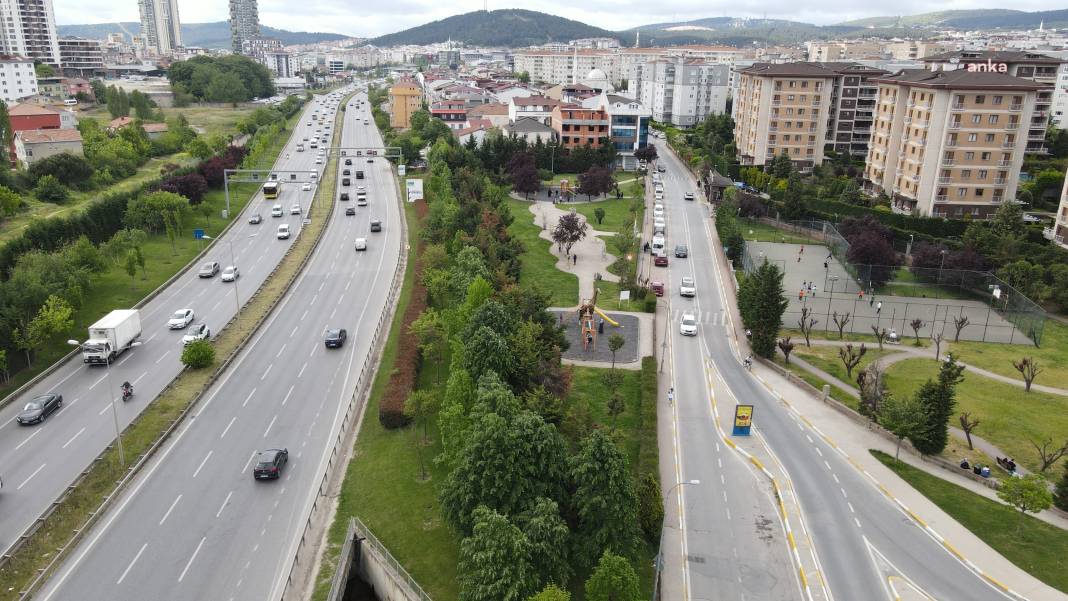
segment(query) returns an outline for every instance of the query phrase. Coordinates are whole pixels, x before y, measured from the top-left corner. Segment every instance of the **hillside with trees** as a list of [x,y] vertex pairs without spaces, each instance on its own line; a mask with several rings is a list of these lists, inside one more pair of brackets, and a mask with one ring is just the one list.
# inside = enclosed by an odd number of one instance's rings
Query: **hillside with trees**
[[617,37],[616,33],[565,18],[534,11],[515,9],[504,9],[491,11],[478,11],[457,15],[392,34],[373,39],[369,43],[380,47],[409,44],[429,44],[451,40],[478,46],[501,46],[518,47],[592,37]]

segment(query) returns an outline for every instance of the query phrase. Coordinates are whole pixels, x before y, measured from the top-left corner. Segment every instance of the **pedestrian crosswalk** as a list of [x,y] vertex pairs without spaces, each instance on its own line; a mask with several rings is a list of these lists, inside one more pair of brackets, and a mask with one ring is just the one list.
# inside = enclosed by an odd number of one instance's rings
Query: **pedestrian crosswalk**
[[672,321],[677,321],[681,320],[683,314],[688,313],[693,313],[697,319],[698,323],[705,325],[726,325],[726,318],[725,313],[718,311],[693,311],[676,309],[671,311],[671,317]]

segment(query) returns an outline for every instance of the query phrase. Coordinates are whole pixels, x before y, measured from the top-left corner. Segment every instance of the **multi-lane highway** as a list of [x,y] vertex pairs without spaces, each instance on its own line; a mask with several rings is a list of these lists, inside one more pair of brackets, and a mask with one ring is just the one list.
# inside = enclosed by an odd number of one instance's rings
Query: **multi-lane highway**
[[[821,565],[828,598],[871,601],[894,598],[888,585],[888,578],[906,579],[933,598],[951,600],[1001,600],[1009,598],[973,572],[878,491],[877,486],[781,404],[743,368],[729,341],[730,317],[727,310],[725,280],[730,274],[720,272],[712,254],[712,224],[705,203],[683,201],[684,192],[697,192],[682,164],[661,145],[659,162],[666,165],[665,188],[669,251],[678,243],[689,243],[690,258],[671,260],[672,329],[677,330],[681,310],[691,304],[699,319],[698,336],[672,340],[677,402],[684,427],[679,429],[683,479],[701,479],[701,485],[685,487],[685,544],[689,550],[720,547],[725,513],[751,507],[752,499],[730,497],[730,488],[746,488],[738,469],[719,468],[719,449],[708,449],[715,437],[707,409],[710,399],[704,375],[706,365],[712,365],[713,380],[723,383],[732,396],[754,406],[754,423],[792,481]],[[695,584],[691,598],[780,598],[747,593],[723,596],[697,590],[698,580],[677,564],[669,567],[664,579],[691,578]],[[765,574],[752,572],[760,562],[744,556],[743,548],[730,566],[743,578],[761,582]],[[677,283],[681,275],[693,275],[698,286],[695,300],[679,298]],[[720,410],[733,414],[733,402],[720,398]],[[720,473],[725,475],[726,496],[719,491]],[[710,520],[708,526],[697,527],[705,516]],[[688,571],[699,572],[690,560]]]
[[[238,309],[235,297],[243,304],[275,267],[292,242],[275,239],[276,225],[287,222],[295,233],[301,225],[301,215],[290,215],[290,207],[297,202],[305,213],[315,191],[302,191],[300,184],[283,185],[277,200],[266,200],[258,192],[235,223],[202,259],[217,262],[224,267],[235,261],[241,273],[236,283],[223,283],[218,275],[210,279],[198,278],[196,267],[186,272],[141,309],[142,345],[123,354],[110,369],[87,366],[76,356],[0,411],[0,474],[5,482],[0,498],[0,549],[7,549],[116,436],[110,400],[119,396],[118,384],[127,380],[135,386],[135,395],[127,403],[117,402],[119,426],[125,428],[182,369],[180,358],[184,330],[169,330],[166,322],[174,311],[188,307],[195,312],[195,323],[205,323],[215,333],[229,321]],[[309,172],[323,166],[315,164],[315,152],[296,152],[296,145],[322,127],[317,120],[309,126],[313,110],[323,111],[319,101],[309,102],[274,168],[280,170]],[[26,401],[36,395],[51,392],[61,393],[65,406],[41,424],[24,428],[13,420]],[[270,208],[275,202],[284,206],[284,217],[270,218]],[[264,218],[259,225],[248,223],[248,215],[259,212]],[[84,339],[87,332],[79,332],[78,339]]]
[[[298,280],[224,377],[209,390],[197,411],[58,570],[37,598],[133,600],[242,599],[257,601],[279,597],[337,430],[341,413],[354,392],[356,376],[371,354],[370,338],[386,305],[389,287],[400,256],[403,230],[395,180],[388,162],[380,158],[370,164],[361,156],[346,168],[365,171],[366,178],[338,188],[354,194],[356,185],[366,185],[370,205],[356,208],[356,216],[345,216],[345,208],[356,201],[337,202],[322,241]],[[354,101],[347,107],[341,147],[381,147],[382,143],[374,124],[366,125],[367,103],[358,111]],[[287,447],[290,461],[277,481],[253,481],[252,470],[257,450]],[[346,328],[348,341],[341,349],[325,349],[324,334],[328,328]],[[382,233],[369,232],[371,219],[382,220]],[[368,239],[367,251],[354,251],[356,238]]]

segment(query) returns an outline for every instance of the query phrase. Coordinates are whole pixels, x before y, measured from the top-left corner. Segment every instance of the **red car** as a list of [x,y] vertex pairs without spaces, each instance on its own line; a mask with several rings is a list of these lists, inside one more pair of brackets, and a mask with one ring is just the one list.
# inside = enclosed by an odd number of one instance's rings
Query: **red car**
[[655,281],[650,282],[650,287],[655,296],[660,297],[664,296],[664,284],[661,282]]
[[668,258],[666,254],[662,253],[654,256],[654,266],[668,266]]

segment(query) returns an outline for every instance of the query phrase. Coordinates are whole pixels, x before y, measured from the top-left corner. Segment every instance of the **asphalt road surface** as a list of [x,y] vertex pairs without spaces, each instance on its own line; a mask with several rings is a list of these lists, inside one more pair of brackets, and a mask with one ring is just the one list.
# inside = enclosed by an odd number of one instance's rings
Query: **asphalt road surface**
[[[367,175],[369,206],[357,208],[357,216],[344,216],[345,206],[355,201],[338,202],[323,240],[294,286],[225,376],[209,390],[199,409],[94,530],[89,534],[38,596],[41,600],[82,598],[118,600],[241,599],[256,601],[278,599],[345,407],[354,391],[356,377],[370,353],[370,337],[386,304],[388,289],[401,251],[401,219],[396,186],[388,161],[356,159]],[[287,447],[291,457],[279,480],[255,482],[251,473],[257,450]],[[378,132],[350,104],[342,146],[382,146]],[[326,349],[322,337],[331,326],[347,328],[349,341],[340,349]],[[383,232],[370,234],[368,222],[373,218],[383,221]],[[368,238],[367,251],[354,251],[356,237]]]
[[[697,359],[709,359],[735,397],[754,405],[753,421],[792,480],[832,598],[842,601],[894,599],[887,584],[889,578],[905,578],[937,600],[1002,600],[1008,598],[969,569],[876,489],[875,485],[778,402],[759,382],[744,370],[729,344],[726,327],[724,278],[731,275],[717,272],[709,242],[713,226],[704,203],[683,201],[685,191],[697,192],[680,163],[659,144],[661,153],[659,161],[667,166],[665,191],[666,211],[670,217],[667,249],[690,240],[691,258],[686,260],[697,279],[701,321],[697,339],[675,341],[676,381],[704,382]],[[718,475],[706,478],[705,473],[719,470],[708,462],[717,455],[704,450],[715,437],[709,428],[685,427],[679,431],[684,463],[682,479],[701,478],[701,486],[685,486],[687,528],[684,533],[691,555],[695,549],[718,548],[726,530],[735,531],[738,527],[720,517],[727,512],[751,511],[752,499],[704,491],[707,482],[720,483]],[[743,576],[763,578],[765,574],[752,574],[753,562],[744,556],[734,561],[734,569]],[[691,561],[690,576],[694,586],[692,598],[743,598],[736,594],[723,597],[699,590]],[[681,567],[669,565],[664,578],[685,578]],[[699,529],[694,527],[698,512],[709,515],[709,524]],[[676,388],[679,400],[688,394],[682,384]],[[733,412],[733,403],[726,407],[720,398],[720,411]],[[678,306],[676,280],[671,304]],[[677,317],[669,327],[678,328]]]
[[[188,308],[195,310],[195,323],[206,323],[214,334],[234,316],[239,302],[243,304],[281,260],[291,241],[276,240],[275,230],[278,223],[288,223],[295,235],[302,222],[302,215],[290,215],[290,207],[297,202],[305,213],[315,191],[302,191],[300,184],[283,185],[278,200],[265,200],[259,191],[229,230],[202,259],[218,261],[223,268],[235,262],[241,274],[236,283],[223,283],[218,275],[208,280],[197,277],[198,266],[185,273],[141,309],[142,345],[123,353],[110,368],[84,365],[79,354],[0,411],[0,475],[5,483],[0,493],[0,549],[7,549],[115,438],[111,399],[116,399],[117,418],[122,429],[132,422],[180,371],[181,339],[186,330],[168,330],[167,321],[176,310]],[[295,146],[321,126],[317,121],[308,126],[316,101],[306,105],[303,115],[275,166],[275,170],[322,171],[322,165],[315,165],[315,151],[297,152]],[[49,391],[64,395],[64,406],[42,424],[24,427],[13,420],[29,398]],[[136,394],[126,403],[121,402],[118,388],[124,380],[133,383]],[[282,204],[285,216],[278,218],[269,217],[272,204]],[[247,223],[248,215],[260,212],[264,221],[257,225]],[[79,332],[78,339],[84,339],[87,332]]]

